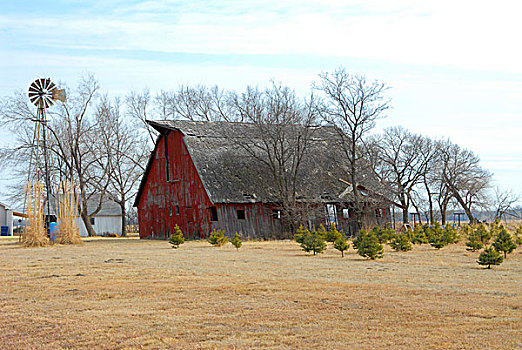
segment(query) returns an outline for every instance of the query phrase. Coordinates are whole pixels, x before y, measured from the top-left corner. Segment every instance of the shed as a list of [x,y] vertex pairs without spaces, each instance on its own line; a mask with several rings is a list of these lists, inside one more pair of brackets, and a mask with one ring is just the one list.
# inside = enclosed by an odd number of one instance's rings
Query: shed
[[12,236],[13,234],[13,210],[9,208],[6,204],[0,202],[0,226],[8,227],[7,231],[7,235]]

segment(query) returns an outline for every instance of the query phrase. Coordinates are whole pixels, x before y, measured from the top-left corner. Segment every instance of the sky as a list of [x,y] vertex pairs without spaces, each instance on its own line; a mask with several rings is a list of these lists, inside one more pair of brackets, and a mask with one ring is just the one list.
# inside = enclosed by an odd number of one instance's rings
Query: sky
[[[17,90],[25,90],[34,79],[45,76],[74,87],[85,74],[94,74],[104,92],[112,96],[122,96],[133,90],[149,89],[153,94],[162,90],[174,90],[180,85],[205,84],[240,90],[249,85],[265,86],[272,79],[294,88],[299,95],[306,96],[319,73],[343,67],[348,71],[382,81],[390,87],[386,94],[393,107],[377,125],[377,131],[389,126],[401,125],[414,132],[437,138],[447,138],[479,155],[484,167],[494,173],[492,186],[522,194],[522,49],[520,45],[522,2],[501,0],[491,1],[338,0],[190,1],[139,1],[125,0],[81,1],[77,0],[31,1],[0,1],[0,98],[11,95]],[[0,130],[0,145],[9,144],[10,140],[5,130]],[[4,173],[0,175],[0,193],[9,176]]]

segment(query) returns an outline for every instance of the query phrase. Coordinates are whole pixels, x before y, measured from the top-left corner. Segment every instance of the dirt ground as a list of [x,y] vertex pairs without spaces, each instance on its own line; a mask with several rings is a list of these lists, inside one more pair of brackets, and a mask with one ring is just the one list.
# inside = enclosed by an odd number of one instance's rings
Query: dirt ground
[[455,245],[438,250],[425,245],[405,254],[388,250],[382,260],[366,261],[351,249],[344,258],[330,246],[325,253],[315,257],[305,254],[295,242],[245,242],[238,252],[229,244],[218,249],[202,241],[188,242],[175,251],[166,241],[96,238],[86,240],[83,246],[55,246],[43,248],[22,248],[16,244],[17,238],[0,237],[0,349],[72,348],[117,349],[251,349],[255,348],[292,349],[522,349],[522,249],[510,255],[505,263],[488,271],[476,263],[478,253],[466,252],[464,245]]

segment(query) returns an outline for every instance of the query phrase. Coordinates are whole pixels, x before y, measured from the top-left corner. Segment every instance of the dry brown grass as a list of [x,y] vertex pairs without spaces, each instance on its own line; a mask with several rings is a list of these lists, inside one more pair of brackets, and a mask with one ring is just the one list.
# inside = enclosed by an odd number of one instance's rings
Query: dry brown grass
[[450,246],[437,251],[428,246],[416,247],[412,252],[402,253],[387,250],[384,259],[366,262],[351,249],[343,260],[331,246],[325,253],[315,257],[305,255],[294,242],[246,242],[238,252],[231,244],[221,248],[211,247],[207,242],[188,242],[174,251],[166,241],[141,241],[135,238],[125,239],[89,238],[83,246],[54,246],[36,249],[22,248],[16,244],[16,238],[0,237],[0,348],[13,349],[29,348],[200,349],[250,349],[254,348],[301,349],[511,349],[522,347],[522,253],[518,250],[501,265],[489,271],[476,264],[478,253],[466,252],[464,245]]

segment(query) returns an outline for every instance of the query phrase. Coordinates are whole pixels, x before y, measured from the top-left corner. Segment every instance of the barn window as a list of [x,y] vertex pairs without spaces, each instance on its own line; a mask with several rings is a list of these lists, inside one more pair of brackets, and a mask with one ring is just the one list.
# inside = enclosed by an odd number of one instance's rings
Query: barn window
[[172,215],[172,207],[169,206],[169,217],[173,216]]
[[90,219],[90,223],[91,225],[95,225],[95,218],[93,217],[91,218]]
[[273,210],[273,218],[276,219],[281,219],[281,211],[279,210]]
[[180,215],[180,209],[178,205],[176,205],[176,215]]
[[376,218],[379,218],[383,216],[382,213],[381,209],[375,209],[375,214]]
[[210,216],[210,220],[213,221],[218,221],[218,217],[217,208],[215,207],[209,207]]
[[350,218],[350,216],[349,209],[345,208],[343,209],[342,210],[342,214],[344,219],[346,219]]
[[245,210],[240,209],[238,210],[237,211],[237,219],[240,220],[245,220],[246,216],[245,215]]

